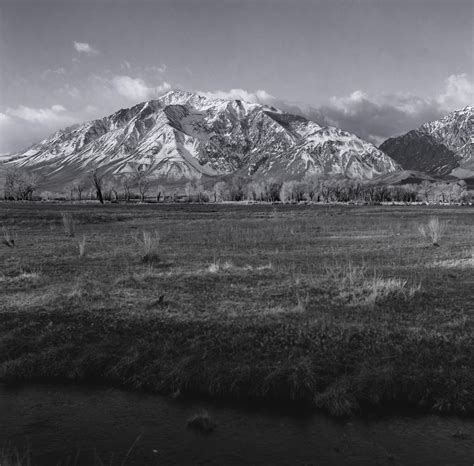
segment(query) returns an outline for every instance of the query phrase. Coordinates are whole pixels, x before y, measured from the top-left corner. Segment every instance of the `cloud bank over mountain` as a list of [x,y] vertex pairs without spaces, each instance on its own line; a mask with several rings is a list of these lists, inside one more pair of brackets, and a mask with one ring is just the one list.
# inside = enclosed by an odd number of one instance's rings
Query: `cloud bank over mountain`
[[[331,96],[327,103],[317,106],[296,102],[291,102],[274,96],[265,89],[248,90],[240,88],[233,88],[229,90],[196,90],[199,94],[209,97],[240,100],[273,106],[293,114],[301,115],[323,126],[334,126],[350,132],[377,145],[387,139],[404,133],[428,121],[439,119],[448,112],[472,104],[474,87],[472,79],[467,73],[448,76],[436,95],[429,99],[410,94],[399,92],[375,95],[360,89],[343,96]],[[0,132],[1,142],[0,153],[17,151],[45,137],[60,128],[89,120],[145,100],[155,99],[176,86],[163,78],[167,66],[162,64],[133,74],[122,74],[89,75],[80,88],[65,82],[57,88],[55,95],[56,102],[47,107],[35,107],[22,105],[0,109]],[[69,77],[66,69],[58,73],[47,73],[65,80]],[[68,103],[62,102],[69,99]]]
[[[456,75],[451,75],[445,80],[444,87],[440,89],[439,94],[429,99],[406,93],[391,93],[379,95],[372,95],[362,90],[356,90],[345,96],[332,96],[327,104],[315,107],[304,104],[292,104],[269,95],[264,91],[259,91],[261,96],[268,95],[260,98],[250,92],[245,94],[253,95],[256,102],[275,106],[293,113],[298,113],[322,125],[332,125],[353,133],[378,145],[388,138],[399,135],[419,126],[425,122],[439,119],[447,113],[473,103],[474,99],[474,82],[466,73]],[[233,89],[230,94],[236,94]]]

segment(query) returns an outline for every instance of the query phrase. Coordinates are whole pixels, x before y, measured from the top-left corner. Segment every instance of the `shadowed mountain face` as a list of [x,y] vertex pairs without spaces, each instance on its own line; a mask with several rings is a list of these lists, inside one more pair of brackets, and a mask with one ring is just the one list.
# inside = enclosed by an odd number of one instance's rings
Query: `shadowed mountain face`
[[458,167],[461,158],[443,144],[438,142],[430,135],[417,130],[413,130],[400,137],[388,139],[379,148],[399,163],[405,170],[414,170],[424,172],[431,175],[440,176],[448,175],[453,170]]
[[210,99],[196,94],[180,91],[171,91],[158,99],[139,104],[129,109],[123,109],[107,117],[65,129],[19,153],[8,164],[39,170],[47,177],[61,183],[83,175],[95,166],[104,172],[120,176],[139,168],[147,170],[152,178],[187,179],[236,173],[260,176],[302,177],[306,172],[371,179],[375,176],[396,170],[398,166],[393,160],[371,144],[350,133],[331,127],[322,127],[301,117],[284,113],[275,108],[234,100]]
[[468,106],[461,110],[452,112],[442,119],[424,124],[419,128],[396,138],[390,138],[381,145],[380,149],[400,164],[404,169],[422,171],[431,175],[442,176],[458,172],[468,171],[474,168],[474,107]]

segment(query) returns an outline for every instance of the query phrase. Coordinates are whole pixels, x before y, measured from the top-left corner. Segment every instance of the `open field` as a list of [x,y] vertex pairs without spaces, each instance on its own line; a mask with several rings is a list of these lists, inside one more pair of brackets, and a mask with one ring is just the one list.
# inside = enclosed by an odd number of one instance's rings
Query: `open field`
[[[0,225],[5,227],[0,248],[0,380],[8,382],[46,380],[95,382],[174,395],[199,394],[225,398],[307,403],[335,415],[351,414],[370,408],[404,404],[438,412],[474,414],[474,210],[469,207],[381,207],[282,205],[107,205],[4,202],[0,204]],[[436,248],[419,230],[436,216],[444,230]]]

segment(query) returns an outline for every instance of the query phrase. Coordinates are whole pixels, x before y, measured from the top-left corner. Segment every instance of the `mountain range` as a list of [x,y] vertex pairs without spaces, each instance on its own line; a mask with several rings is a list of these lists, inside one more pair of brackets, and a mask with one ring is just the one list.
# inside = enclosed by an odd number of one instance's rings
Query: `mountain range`
[[[285,179],[299,179],[306,174],[335,175],[358,179],[385,180],[401,179],[416,180],[453,175],[474,176],[473,144],[474,140],[473,124],[474,114],[472,105],[451,113],[442,119],[430,122],[401,136],[388,139],[378,148],[353,134],[334,127],[322,127],[314,122],[269,106],[237,100],[216,99],[180,90],[173,90],[154,100],[144,102],[127,109],[122,109],[106,117],[63,129],[25,150],[13,155],[4,166],[18,166],[41,173],[49,186],[62,186],[86,175],[90,170],[95,168],[106,174],[118,177],[143,169],[150,178],[163,181],[186,181],[192,179],[215,179],[224,175],[239,174],[256,178],[273,176]],[[396,175],[405,171],[405,175]]]
[[120,110],[110,116],[64,129],[15,155],[9,164],[40,171],[47,179],[65,183],[73,180],[96,166],[104,172],[118,176],[140,169],[145,170],[151,178],[172,180],[187,179],[233,174],[298,178],[310,173],[368,179],[399,169],[399,165],[375,146],[348,132],[332,127],[323,127],[302,117],[283,112],[273,107],[236,100],[213,99],[197,94],[174,90],[157,99],[138,104],[131,108]]
[[463,177],[474,175],[474,107],[466,106],[465,108],[453,112],[438,120],[426,123],[418,128],[398,137],[388,139],[379,148],[400,164],[404,169],[420,171],[435,176],[442,176],[451,175]]

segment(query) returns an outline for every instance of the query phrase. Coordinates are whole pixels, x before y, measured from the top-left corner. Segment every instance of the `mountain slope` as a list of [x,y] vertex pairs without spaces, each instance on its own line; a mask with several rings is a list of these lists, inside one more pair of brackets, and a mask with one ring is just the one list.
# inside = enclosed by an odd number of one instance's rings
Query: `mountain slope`
[[474,107],[468,106],[462,109],[452,112],[442,119],[426,123],[416,130],[411,131],[401,136],[388,139],[379,148],[400,164],[404,169],[422,171],[435,176],[444,176],[462,169],[474,168]]
[[93,167],[98,167],[101,171],[119,176],[139,168],[145,169],[153,178],[186,179],[235,173],[266,176],[301,177],[307,172],[326,174],[339,174],[356,178],[369,178],[396,170],[397,164],[374,146],[352,134],[330,127],[322,127],[301,117],[283,113],[276,108],[234,100],[210,99],[203,96],[182,91],[171,91],[158,99],[139,104],[129,109],[123,109],[105,118],[61,130],[17,155],[8,163],[40,171],[49,178],[64,182],[83,175]]
[[457,155],[461,159],[463,163],[472,159],[474,155],[474,106],[466,106],[465,108],[453,112],[449,114],[442,119],[426,123],[419,129],[426,134],[428,134]]

